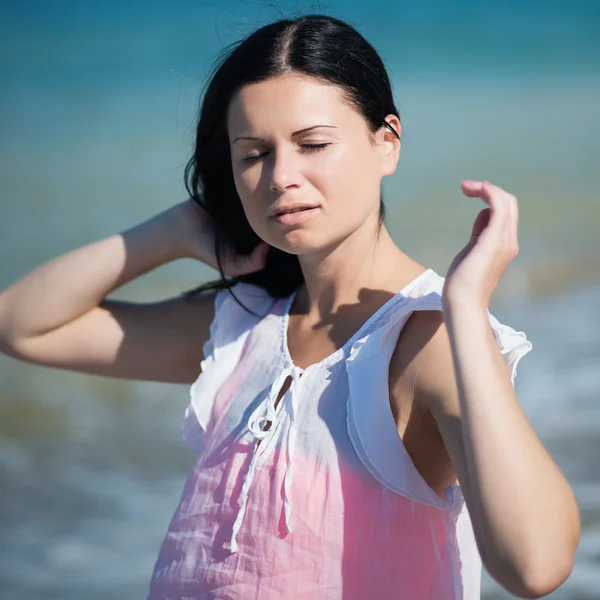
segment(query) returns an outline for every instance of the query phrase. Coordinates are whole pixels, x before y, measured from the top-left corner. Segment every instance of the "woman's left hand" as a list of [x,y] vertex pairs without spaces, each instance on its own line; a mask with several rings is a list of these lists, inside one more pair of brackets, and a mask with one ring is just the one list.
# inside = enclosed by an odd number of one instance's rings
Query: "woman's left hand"
[[488,206],[479,213],[474,222],[471,236],[467,244],[452,261],[447,273],[443,293],[445,300],[450,301],[454,298],[460,301],[471,300],[483,307],[487,308],[493,292],[505,271],[518,253],[518,203],[516,198],[502,189],[487,182],[466,180],[461,182],[462,191],[467,196],[481,198]]

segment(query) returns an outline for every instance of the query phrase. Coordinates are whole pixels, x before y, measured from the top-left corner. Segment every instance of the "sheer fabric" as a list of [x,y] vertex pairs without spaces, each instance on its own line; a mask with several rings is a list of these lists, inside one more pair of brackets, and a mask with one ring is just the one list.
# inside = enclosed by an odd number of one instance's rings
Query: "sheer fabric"
[[[481,562],[464,498],[457,483],[447,487],[441,499],[426,483],[413,464],[397,432],[388,397],[388,366],[401,330],[414,310],[442,310],[441,295],[444,279],[430,268],[390,299],[342,347],[318,363],[302,369],[294,365],[287,348],[288,313],[294,297],[274,299],[259,287],[241,283],[235,286],[235,296],[260,316],[249,315],[227,292],[218,292],[210,340],[205,344],[201,375],[191,388],[191,399],[183,421],[183,438],[197,456],[156,561],[149,599],[275,599],[286,598],[329,600],[474,600],[480,597]],[[489,314],[494,336],[514,379],[518,360],[532,348],[525,334],[502,324]],[[275,400],[287,379],[291,383],[275,407]]]

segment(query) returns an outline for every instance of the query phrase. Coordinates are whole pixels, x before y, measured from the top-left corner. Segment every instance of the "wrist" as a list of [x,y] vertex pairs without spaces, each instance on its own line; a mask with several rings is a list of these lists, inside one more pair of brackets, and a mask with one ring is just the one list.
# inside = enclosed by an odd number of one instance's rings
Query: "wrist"
[[144,256],[156,266],[187,256],[185,241],[185,222],[177,209],[178,205],[165,210],[134,226],[122,232],[121,235],[125,241],[126,246],[131,251]]
[[213,218],[191,198],[172,207],[171,217],[173,221],[173,233],[175,237],[174,244],[181,257],[197,259],[216,269],[215,250],[215,226]]

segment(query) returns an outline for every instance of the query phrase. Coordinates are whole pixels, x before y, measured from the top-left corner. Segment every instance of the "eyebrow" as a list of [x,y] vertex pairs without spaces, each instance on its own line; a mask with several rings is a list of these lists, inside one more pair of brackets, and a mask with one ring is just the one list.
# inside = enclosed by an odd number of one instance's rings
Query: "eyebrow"
[[[310,127],[309,127],[296,131],[292,133],[292,137],[294,137],[302,134],[317,128],[337,128],[329,125],[315,125]],[[234,139],[232,143],[233,144],[241,140],[246,140],[253,141],[264,142],[265,140],[259,137],[249,136],[239,136]]]

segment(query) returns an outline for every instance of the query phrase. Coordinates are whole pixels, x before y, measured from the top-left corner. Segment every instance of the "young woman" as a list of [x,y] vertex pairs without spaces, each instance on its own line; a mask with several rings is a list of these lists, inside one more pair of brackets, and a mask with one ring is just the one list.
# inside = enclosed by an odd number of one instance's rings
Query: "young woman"
[[[227,51],[213,72],[202,102],[194,154],[185,173],[190,199],[125,232],[69,252],[38,268],[0,294],[0,341],[3,352],[28,362],[110,376],[194,384],[184,422],[184,439],[198,454],[157,559],[150,590],[151,599],[251,598],[455,600],[479,598],[481,561],[499,583],[515,595],[535,599],[557,588],[570,573],[580,533],[578,508],[570,487],[526,420],[513,390],[517,362],[531,347],[524,334],[499,323],[487,310],[492,293],[517,252],[517,199],[488,182],[462,181],[463,194],[484,201],[466,247],[453,259],[445,279],[411,258],[393,242],[383,222],[380,181],[395,171],[400,151],[401,126],[384,65],[374,49],[357,31],[337,19],[313,15],[266,25]],[[185,296],[150,304],[133,304],[105,299],[119,285],[180,257],[193,257],[220,269],[222,279]]]

